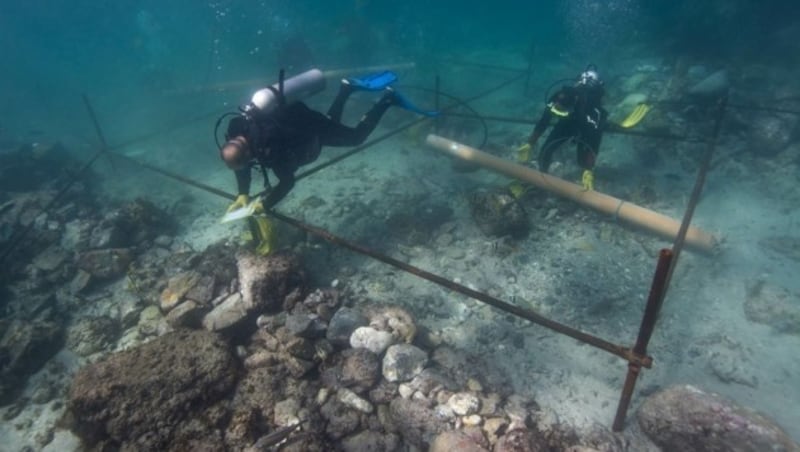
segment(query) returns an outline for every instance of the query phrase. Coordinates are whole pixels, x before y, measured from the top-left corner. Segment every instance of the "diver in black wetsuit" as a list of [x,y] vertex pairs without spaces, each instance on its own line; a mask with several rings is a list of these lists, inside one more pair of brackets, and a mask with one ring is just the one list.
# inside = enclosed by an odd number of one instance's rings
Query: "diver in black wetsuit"
[[[362,144],[373,130],[389,107],[395,104],[394,90],[388,88],[380,99],[361,119],[356,127],[348,127],[340,123],[345,102],[355,89],[344,81],[326,116],[300,102],[295,102],[268,114],[257,114],[252,117],[238,116],[230,121],[226,137],[228,141],[221,149],[220,153],[227,166],[235,171],[239,196],[249,196],[252,168],[257,165],[264,169],[272,169],[279,181],[261,202],[264,210],[270,209],[287,195],[295,185],[295,172],[303,165],[311,163],[319,157],[322,146],[356,146]],[[248,202],[237,199],[237,208]],[[264,184],[269,187],[267,178]]]
[[559,119],[539,152],[538,163],[540,171],[547,172],[551,163],[554,152],[563,144],[573,138],[576,142],[577,160],[583,171],[582,179],[584,188],[588,190],[593,189],[593,170],[604,130],[607,124],[608,113],[602,106],[602,98],[604,94],[604,86],[597,73],[594,65],[590,65],[580,76],[574,85],[563,87],[550,98],[540,119],[537,123],[528,141],[530,148],[535,148],[537,142],[554,117]]
[[[273,248],[273,226],[263,213],[272,208],[288,194],[295,185],[295,172],[303,165],[311,163],[319,157],[322,146],[356,146],[362,144],[374,129],[389,107],[396,106],[423,114],[430,113],[420,111],[404,97],[389,86],[398,79],[394,73],[387,71],[362,78],[343,79],[339,91],[326,116],[310,108],[299,100],[290,101],[286,98],[299,96],[324,88],[323,74],[317,70],[311,70],[286,81],[287,91],[285,95],[273,86],[257,92],[243,113],[230,120],[226,135],[226,143],[220,147],[220,156],[229,168],[235,171],[238,189],[238,196],[227,212],[249,206],[251,210],[250,224],[259,254],[268,254]],[[351,94],[356,90],[383,91],[382,97],[361,119],[355,127],[344,126],[341,121],[344,105]],[[265,196],[248,205],[252,168],[260,167],[267,191]],[[279,180],[274,188],[269,185],[267,169],[272,169]]]

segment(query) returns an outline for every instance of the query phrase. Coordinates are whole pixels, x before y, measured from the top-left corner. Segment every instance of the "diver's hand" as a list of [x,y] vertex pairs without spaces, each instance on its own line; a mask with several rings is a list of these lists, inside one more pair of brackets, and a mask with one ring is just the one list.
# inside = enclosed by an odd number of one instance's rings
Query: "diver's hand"
[[520,163],[526,163],[530,161],[532,145],[530,143],[526,143],[517,149],[517,161]]
[[248,205],[249,200],[249,196],[245,194],[240,194],[232,204],[228,207],[227,211],[228,213],[239,209],[244,207]]
[[260,197],[253,201],[251,205],[253,212],[254,215],[261,215],[265,214],[265,211],[263,203],[263,199],[264,198]]

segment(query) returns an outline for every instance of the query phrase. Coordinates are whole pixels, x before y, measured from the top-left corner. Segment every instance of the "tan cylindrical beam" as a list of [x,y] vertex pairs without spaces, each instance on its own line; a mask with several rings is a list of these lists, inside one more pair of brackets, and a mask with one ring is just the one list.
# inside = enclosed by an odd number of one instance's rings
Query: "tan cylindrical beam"
[[[510,177],[527,182],[601,212],[609,214],[625,223],[642,228],[669,239],[675,239],[680,227],[680,222],[664,215],[611,196],[591,190],[587,191],[581,186],[533,169],[514,163],[440,136],[429,134],[426,140],[427,144],[450,155],[495,171]],[[718,243],[715,237],[695,227],[690,227],[686,236],[686,243],[694,249],[705,252],[711,252]]]

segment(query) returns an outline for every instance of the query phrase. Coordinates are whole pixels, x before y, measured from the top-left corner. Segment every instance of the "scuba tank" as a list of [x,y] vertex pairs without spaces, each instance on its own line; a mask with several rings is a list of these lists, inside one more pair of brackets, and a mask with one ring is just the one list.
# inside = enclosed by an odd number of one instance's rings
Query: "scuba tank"
[[214,138],[218,149],[222,147],[218,137],[218,131],[222,122],[226,117],[235,116],[242,117],[244,123],[249,122],[256,116],[272,113],[282,106],[302,100],[325,89],[326,81],[324,74],[318,69],[312,69],[285,80],[283,70],[280,71],[278,82],[256,92],[249,103],[239,108],[239,112],[229,112],[222,115],[217,119],[214,129]]
[[272,112],[280,106],[302,100],[325,89],[326,81],[323,72],[318,69],[312,69],[284,80],[281,73],[281,78],[279,82],[258,91],[254,94],[249,104],[244,107],[244,113],[249,114],[263,113],[267,114]]

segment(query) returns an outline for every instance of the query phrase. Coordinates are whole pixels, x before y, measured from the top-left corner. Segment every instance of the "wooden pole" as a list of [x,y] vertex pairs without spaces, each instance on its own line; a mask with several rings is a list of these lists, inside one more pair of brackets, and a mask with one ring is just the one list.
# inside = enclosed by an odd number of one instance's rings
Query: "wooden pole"
[[[596,210],[610,215],[624,223],[647,230],[668,239],[675,239],[680,229],[680,222],[664,215],[611,196],[592,190],[587,191],[581,186],[542,172],[511,162],[440,136],[431,134],[426,139],[427,144],[450,155],[519,180],[527,182]],[[718,243],[715,237],[695,227],[689,227],[686,236],[686,243],[693,249],[707,253],[712,252]]]

